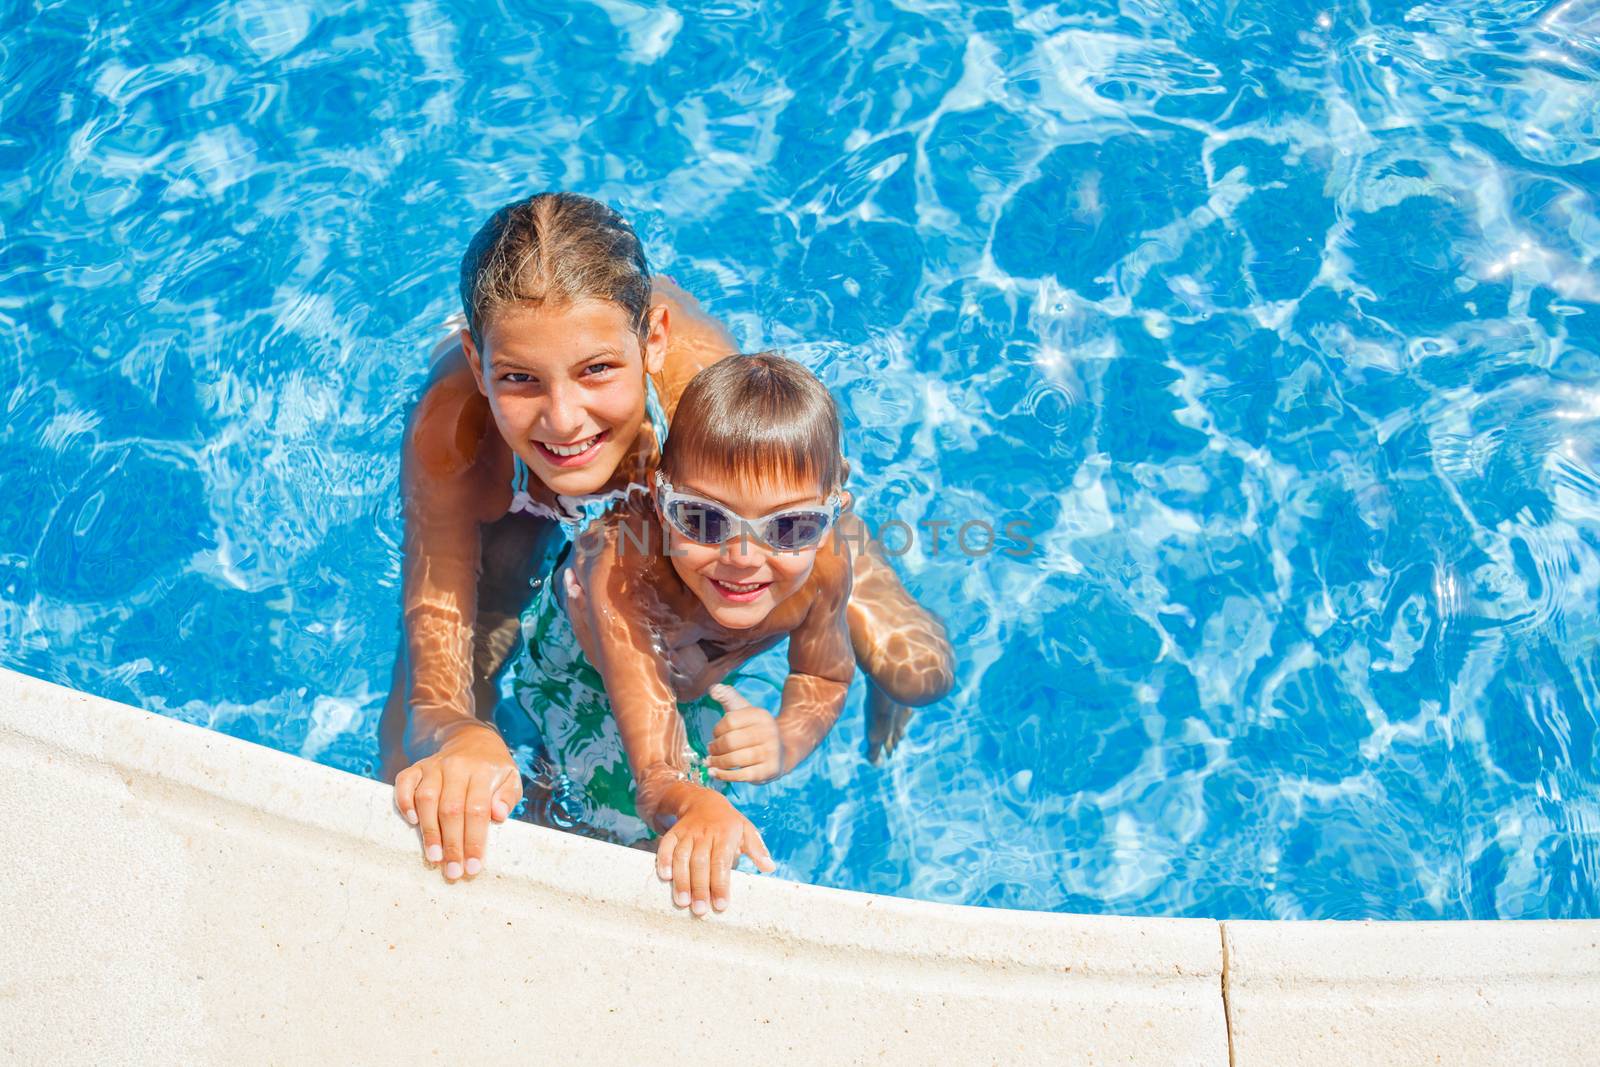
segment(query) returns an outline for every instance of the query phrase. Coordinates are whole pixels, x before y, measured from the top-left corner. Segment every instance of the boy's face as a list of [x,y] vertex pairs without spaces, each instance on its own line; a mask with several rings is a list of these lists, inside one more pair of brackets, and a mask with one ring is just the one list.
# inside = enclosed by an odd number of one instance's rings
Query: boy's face
[[632,449],[646,413],[644,371],[659,372],[666,345],[666,322],[663,308],[652,309],[649,330],[643,347],[623,307],[608,301],[584,299],[565,306],[534,306],[501,309],[483,328],[483,352],[477,352],[469,331],[462,331],[462,346],[501,434],[534,475],[557,493],[571,496],[600,492]]
[[[784,600],[802,587],[812,571],[819,547],[793,552],[776,552],[745,533],[719,545],[704,545],[685,536],[663,519],[668,556],[676,572],[716,622],[730,629],[747,629],[758,625]],[[740,517],[760,517],[785,508],[822,504],[826,495],[816,483],[798,485],[787,482],[753,484],[711,471],[699,471],[674,483],[675,489],[720,503]]]

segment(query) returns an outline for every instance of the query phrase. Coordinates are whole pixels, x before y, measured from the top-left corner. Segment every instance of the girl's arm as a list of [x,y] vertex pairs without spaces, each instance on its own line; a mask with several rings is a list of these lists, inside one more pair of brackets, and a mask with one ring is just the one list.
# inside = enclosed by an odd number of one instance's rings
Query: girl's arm
[[403,816],[420,830],[425,858],[441,865],[449,880],[481,870],[489,821],[503,821],[521,799],[521,780],[507,747],[487,718],[493,709],[474,707],[472,654],[481,550],[481,524],[500,503],[477,461],[485,427],[460,375],[446,375],[431,382],[407,427],[402,476],[405,524],[402,590],[406,669],[401,763],[406,764],[395,778],[396,804]]
[[468,397],[457,396],[457,383],[445,378],[430,385],[407,428],[401,480],[404,516],[402,607],[409,675],[404,753],[413,761],[435,754],[443,743],[464,725],[478,722],[472,695],[472,643],[477,611],[477,586],[481,565],[481,521],[486,518],[482,480],[476,467],[478,436],[465,426]]

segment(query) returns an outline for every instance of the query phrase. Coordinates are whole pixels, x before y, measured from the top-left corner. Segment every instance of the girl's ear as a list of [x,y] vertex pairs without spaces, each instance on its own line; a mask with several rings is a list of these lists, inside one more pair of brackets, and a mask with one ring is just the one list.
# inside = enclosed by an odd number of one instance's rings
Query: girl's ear
[[663,370],[669,339],[669,310],[664,302],[652,306],[649,310],[643,350],[645,369],[650,375],[659,375]]
[[460,341],[463,355],[471,370],[479,392],[487,398],[488,394],[484,380],[482,363],[480,354],[472,338],[471,331],[465,328],[459,331]]

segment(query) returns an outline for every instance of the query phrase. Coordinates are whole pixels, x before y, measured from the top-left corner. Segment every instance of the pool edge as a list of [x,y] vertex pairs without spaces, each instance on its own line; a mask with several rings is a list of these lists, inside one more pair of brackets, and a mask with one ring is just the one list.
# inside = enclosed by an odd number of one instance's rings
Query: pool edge
[[1240,1064],[1302,1062],[1577,1062],[1600,1038],[1600,922],[1434,923],[1286,923],[1075,916],[941,905],[737,875],[732,912],[699,922],[671,908],[645,854],[520,824],[495,829],[488,871],[473,884],[449,886],[418,861],[414,833],[395,816],[388,787],[293,756],[0,669],[0,796],[15,876],[8,888],[28,917],[24,935],[0,942],[0,1050],[15,1061],[294,1059],[352,1052],[363,1062],[458,1053],[529,1053],[564,1063],[603,1048],[615,1062],[683,1056],[725,1063],[781,1054],[800,1061],[1230,1063]]

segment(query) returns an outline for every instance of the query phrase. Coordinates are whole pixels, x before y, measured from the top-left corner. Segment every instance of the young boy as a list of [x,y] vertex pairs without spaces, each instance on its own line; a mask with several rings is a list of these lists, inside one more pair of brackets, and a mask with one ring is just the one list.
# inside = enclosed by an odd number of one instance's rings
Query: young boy
[[[791,770],[813,751],[838,717],[855,667],[845,610],[851,591],[850,556],[832,530],[847,503],[837,410],[826,388],[800,364],[773,354],[732,357],[701,371],[683,393],[650,498],[622,506],[579,538],[571,563],[563,562],[524,616],[524,652],[514,667],[513,692],[541,729],[550,760],[565,777],[582,821],[627,844],[659,834],[657,873],[673,882],[675,902],[700,914],[727,906],[729,871],[742,851],[766,871],[773,865],[757,830],[712,785],[729,781],[765,782]],[[732,669],[788,637],[789,671],[777,716],[751,705],[721,682]]]

